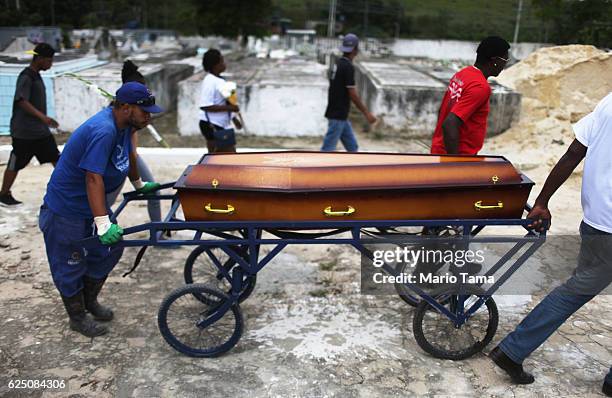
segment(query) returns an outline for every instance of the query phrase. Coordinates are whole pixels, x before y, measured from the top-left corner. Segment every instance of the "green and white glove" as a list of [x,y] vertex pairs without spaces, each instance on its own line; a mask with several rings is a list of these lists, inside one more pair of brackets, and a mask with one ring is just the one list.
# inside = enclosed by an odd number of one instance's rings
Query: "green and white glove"
[[107,215],[103,216],[95,217],[94,220],[96,227],[97,234],[101,243],[105,245],[111,245],[117,243],[122,240],[123,229],[116,224],[111,223],[109,216]]
[[137,179],[139,180],[131,181],[131,182],[134,187],[138,193],[145,194],[147,194],[156,191],[161,185],[160,183],[154,182],[143,182],[141,178]]

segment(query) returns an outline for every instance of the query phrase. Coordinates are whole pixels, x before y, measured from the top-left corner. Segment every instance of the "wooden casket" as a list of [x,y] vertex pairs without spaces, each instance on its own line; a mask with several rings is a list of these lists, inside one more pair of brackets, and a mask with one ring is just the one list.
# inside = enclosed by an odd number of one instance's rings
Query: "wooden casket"
[[231,153],[205,155],[197,165],[189,166],[175,185],[186,220],[191,221],[252,220],[279,221],[450,219],[499,218],[521,218],[533,182],[516,170],[508,160],[500,156],[469,156],[369,153],[309,152],[293,151],[288,152]]

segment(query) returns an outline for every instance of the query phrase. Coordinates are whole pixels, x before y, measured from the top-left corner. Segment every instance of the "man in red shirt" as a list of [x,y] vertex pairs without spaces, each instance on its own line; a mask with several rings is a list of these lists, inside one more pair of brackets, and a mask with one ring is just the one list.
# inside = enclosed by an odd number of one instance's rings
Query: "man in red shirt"
[[475,64],[462,69],[452,77],[442,102],[435,131],[433,136],[431,150],[431,154],[457,154],[476,155],[483,145],[486,133],[487,121],[489,110],[489,99],[491,90],[486,78],[493,76],[498,76],[507,64],[508,58],[509,43],[500,37],[493,36],[483,39],[477,49],[477,56]]

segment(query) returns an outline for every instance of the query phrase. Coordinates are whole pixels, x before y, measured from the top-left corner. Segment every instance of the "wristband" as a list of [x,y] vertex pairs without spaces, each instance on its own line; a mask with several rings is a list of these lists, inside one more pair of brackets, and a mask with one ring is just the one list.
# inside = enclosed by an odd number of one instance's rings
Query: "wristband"
[[130,181],[133,186],[136,190],[138,190],[144,187],[145,184],[144,183],[140,177],[139,179],[132,181]]
[[110,228],[112,224],[108,215],[103,215],[105,216],[94,217],[94,222],[96,226],[97,234],[99,236],[101,236],[105,234]]

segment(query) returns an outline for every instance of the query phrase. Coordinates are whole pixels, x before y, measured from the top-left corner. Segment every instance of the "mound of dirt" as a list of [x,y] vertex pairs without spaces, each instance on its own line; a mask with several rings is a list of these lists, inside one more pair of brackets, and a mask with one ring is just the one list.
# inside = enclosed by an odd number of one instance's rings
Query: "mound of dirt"
[[487,141],[483,153],[493,153],[508,154],[509,159],[524,169],[531,169],[543,166],[550,168],[565,151],[574,138],[572,124],[593,110],[597,103],[612,90],[612,53],[602,51],[592,46],[578,45],[568,45],[540,49],[523,60],[504,71],[496,80],[501,84],[514,89],[522,94],[521,116],[518,123],[506,132]]

